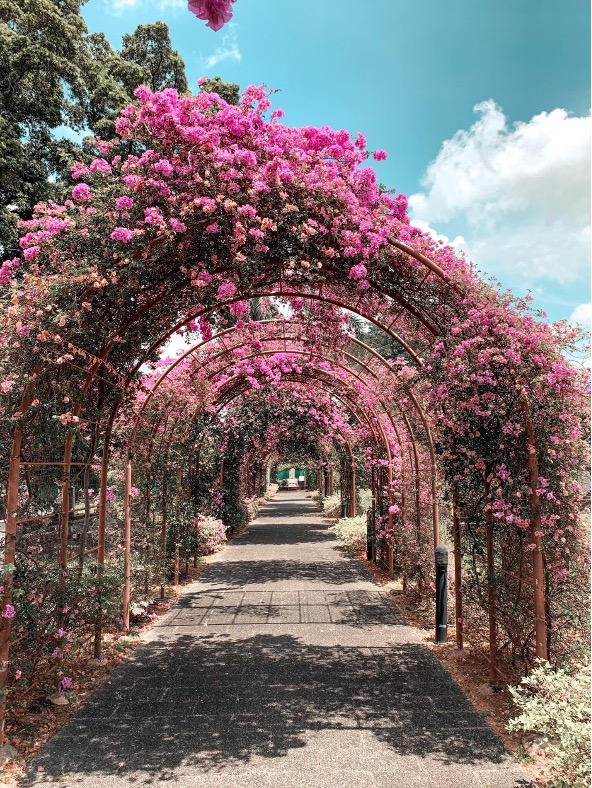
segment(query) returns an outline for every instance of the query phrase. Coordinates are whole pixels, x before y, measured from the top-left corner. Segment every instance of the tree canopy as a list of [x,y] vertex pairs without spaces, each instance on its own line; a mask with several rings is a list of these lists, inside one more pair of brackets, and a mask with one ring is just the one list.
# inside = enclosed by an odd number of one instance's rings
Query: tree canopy
[[69,167],[73,160],[87,157],[88,151],[81,138],[87,133],[110,139],[114,132],[114,120],[121,109],[133,100],[133,90],[142,83],[157,91],[171,86],[183,94],[188,90],[184,62],[171,45],[168,27],[162,22],[139,26],[133,33],[124,36],[121,52],[114,49],[102,33],[89,33],[82,15],[80,0],[29,0],[23,3],[9,0],[0,4],[0,247],[5,255],[15,254],[18,247],[17,219],[30,219],[35,204],[48,198],[63,199],[63,186],[71,186]]

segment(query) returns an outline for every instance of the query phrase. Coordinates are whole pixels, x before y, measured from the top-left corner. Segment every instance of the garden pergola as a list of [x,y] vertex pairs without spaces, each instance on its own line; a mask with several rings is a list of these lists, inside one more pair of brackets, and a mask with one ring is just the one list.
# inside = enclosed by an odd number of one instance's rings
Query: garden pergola
[[[13,583],[18,551],[28,553],[48,522],[57,550],[46,559],[55,564],[63,594],[72,574],[71,521],[75,516],[96,524],[96,543],[79,551],[96,559],[99,592],[94,637],[96,657],[100,656],[102,579],[106,570],[109,504],[115,486],[123,486],[122,516],[111,524],[124,541],[124,622],[132,595],[133,482],[138,488],[144,525],[155,512],[154,458],[165,458],[157,495],[163,530],[196,473],[193,454],[212,423],[231,423],[245,403],[262,409],[261,390],[314,391],[330,423],[334,407],[351,417],[318,432],[327,447],[332,441],[342,453],[350,514],[355,513],[356,466],[366,448],[374,502],[370,531],[373,556],[377,528],[382,528],[387,567],[411,575],[423,560],[426,578],[434,562],[423,549],[440,541],[439,511],[444,497],[451,501],[456,564],[457,636],[462,646],[462,594],[487,617],[492,681],[497,679],[497,651],[520,641],[523,659],[562,650],[566,632],[577,632],[579,619],[563,602],[576,587],[586,558],[579,522],[581,495],[576,483],[583,457],[586,389],[582,376],[561,354],[572,338],[565,326],[555,331],[532,316],[525,305],[487,285],[464,260],[409,224],[404,196],[384,192],[376,183],[362,138],[325,128],[283,126],[262,88],[249,87],[240,106],[230,106],[214,94],[180,97],[173,91],[137,90],[139,105],[127,108],[117,123],[120,140],[98,143],[97,159],[73,168],[78,182],[65,206],[40,205],[21,242],[24,257],[3,264],[2,373],[6,539],[0,646],[3,685],[11,685],[10,642],[24,589]],[[343,328],[344,309],[375,325],[398,351],[390,360]],[[142,373],[177,331],[195,338],[194,345],[142,389]],[[252,321],[247,316],[252,299],[278,299],[291,307],[291,318]],[[68,612],[59,609],[55,619],[61,661],[68,636]],[[259,481],[276,446],[254,444]],[[418,548],[405,554],[405,527],[412,522]],[[59,479],[60,508],[46,492]],[[73,501],[73,490],[84,490],[83,510]],[[87,493],[93,479],[98,486],[96,500]],[[461,568],[466,567],[472,581],[461,584]],[[313,425],[309,395],[306,424]]]

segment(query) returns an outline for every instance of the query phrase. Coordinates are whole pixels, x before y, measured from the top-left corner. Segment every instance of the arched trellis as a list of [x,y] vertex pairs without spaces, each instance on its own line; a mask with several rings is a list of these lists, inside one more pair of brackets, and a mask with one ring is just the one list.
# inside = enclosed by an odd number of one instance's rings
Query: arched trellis
[[[151,390],[141,409],[141,413],[168,374],[187,357],[192,355],[200,348],[215,340],[219,345],[221,336],[225,338],[232,333],[234,329],[229,329],[209,340],[189,349],[170,365],[168,370],[161,375]],[[417,399],[413,397],[414,404],[421,416],[422,422],[428,433],[428,441],[432,462],[432,509],[435,513],[434,522],[435,544],[437,544],[438,529],[436,487],[434,450],[429,426]],[[296,335],[291,335],[285,330],[294,331],[294,325],[286,325],[285,321],[262,321],[265,327],[272,325],[277,328],[279,333],[262,338],[265,343],[280,340],[286,352],[290,352],[287,345],[287,341],[297,339],[300,334],[300,328],[296,320]],[[394,369],[380,355],[363,343],[353,338],[347,338],[351,342],[356,343],[359,348],[364,348],[373,358],[381,363],[388,375],[394,376]],[[228,346],[223,342],[223,350],[216,353],[208,360],[209,364],[249,344],[245,342]],[[357,366],[363,369],[375,379],[379,379],[364,361],[344,351],[343,355]],[[310,351],[295,351],[307,358],[311,358],[316,355]],[[396,432],[396,428],[388,409],[385,405],[381,403],[385,412],[389,417]],[[415,440],[407,418],[406,423],[412,440],[415,445]],[[392,571],[392,550],[390,550],[389,561],[389,567]],[[361,381],[361,377],[351,370],[347,371]],[[248,360],[251,356],[243,356],[240,361]],[[414,455],[417,461],[417,450],[415,446]],[[417,468],[416,479],[420,473]],[[270,355],[277,351],[269,351]],[[215,374],[221,374],[218,369]],[[397,432],[397,438],[400,443],[400,439]],[[419,516],[419,506],[416,514]],[[388,517],[392,520],[392,515]]]
[[[98,507],[99,529],[104,539],[109,448],[119,397],[116,387],[126,387],[149,353],[155,350],[179,317],[189,321],[225,300],[216,293],[229,279],[241,298],[252,292],[277,291],[289,298],[314,291],[365,314],[394,338],[418,368],[440,343],[456,345],[450,329],[463,330],[462,320],[470,315],[473,335],[479,322],[469,312],[486,313],[489,302],[500,302],[449,249],[441,248],[409,225],[402,202],[381,193],[367,171],[355,169],[366,157],[362,144],[326,130],[323,141],[308,132],[267,123],[246,102],[239,108],[225,107],[209,96],[173,98],[168,94],[153,95],[143,89],[139,94],[141,108],[131,108],[120,124],[123,136],[150,150],[150,155],[124,165],[143,175],[166,154],[171,157],[174,176],[165,184],[169,198],[161,202],[150,181],[133,192],[139,211],[147,205],[151,221],[117,212],[112,186],[131,188],[116,157],[97,161],[97,176],[87,171],[95,192],[82,183],[72,207],[64,206],[65,222],[40,239],[33,231],[22,240],[27,261],[41,255],[23,276],[29,277],[7,316],[16,333],[22,328],[20,304],[46,302],[51,291],[68,297],[63,332],[45,337],[55,321],[41,310],[25,327],[37,340],[21,340],[28,352],[25,375],[37,374],[22,396],[20,413],[27,414],[26,451],[30,451],[36,421],[43,423],[41,412],[27,412],[35,385],[41,393],[74,395],[75,405],[64,417],[94,423],[102,479]],[[542,458],[530,416],[529,390],[519,391],[527,437],[536,618],[536,652],[544,655],[544,617],[541,575],[543,559],[537,458]],[[214,159],[215,150],[202,146],[198,156],[188,141],[187,114],[196,113],[226,139],[226,158],[247,144],[254,169],[239,166],[238,175]],[[20,466],[34,463],[37,454],[23,460],[23,419],[14,431],[8,478],[7,557],[16,534]],[[44,458],[63,470],[61,528],[67,544],[70,476],[81,451],[71,428],[55,444],[66,448],[62,461]],[[234,220],[253,212],[264,230],[272,226],[264,245],[242,227],[248,245],[233,236]],[[290,140],[285,152],[300,151],[306,155],[279,157],[268,141]],[[170,133],[161,134],[162,109],[168,101]],[[509,368],[502,371],[520,389],[524,379]],[[10,633],[10,621],[4,616],[0,652]],[[210,212],[219,210],[222,225],[208,224]],[[47,225],[42,215],[30,224],[34,231]],[[50,222],[63,215],[51,207],[46,212]],[[42,343],[41,362],[32,347],[34,341]],[[359,232],[360,247],[350,241],[348,234]],[[221,190],[223,204],[206,196]],[[3,612],[11,600],[9,589],[3,598]],[[209,281],[199,280],[198,272],[206,270]],[[50,379],[58,368],[69,372]],[[113,227],[118,220],[133,227]],[[292,228],[294,208],[299,226]],[[115,384],[97,382],[104,376]],[[88,244],[81,233],[92,233]],[[72,352],[62,354],[62,343]],[[165,224],[170,215],[177,224]],[[258,206],[245,205],[247,197]]]

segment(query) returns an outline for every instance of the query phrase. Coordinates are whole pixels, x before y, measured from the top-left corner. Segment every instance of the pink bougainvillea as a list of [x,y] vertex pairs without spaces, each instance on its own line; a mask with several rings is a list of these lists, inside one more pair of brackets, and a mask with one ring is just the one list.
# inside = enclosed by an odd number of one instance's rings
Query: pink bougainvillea
[[233,13],[232,5],[236,0],[188,0],[188,9],[200,19],[206,21],[206,26],[210,27],[213,31],[218,31],[227,23],[231,20]]

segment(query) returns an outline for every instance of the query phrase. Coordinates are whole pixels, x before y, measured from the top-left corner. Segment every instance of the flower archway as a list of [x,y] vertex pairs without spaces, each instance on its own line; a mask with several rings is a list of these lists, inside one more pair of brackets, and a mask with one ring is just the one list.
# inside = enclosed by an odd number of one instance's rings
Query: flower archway
[[[404,196],[384,191],[376,182],[363,136],[325,128],[285,126],[263,88],[250,86],[237,107],[210,93],[179,97],[174,90],[137,89],[138,105],[128,107],[117,122],[118,139],[97,142],[97,159],[72,167],[77,183],[65,205],[40,205],[21,240],[22,256],[3,263],[0,273],[3,306],[1,379],[3,427],[2,483],[6,493],[6,538],[0,655],[4,685],[11,683],[9,648],[13,621],[19,626],[15,595],[28,593],[14,584],[14,562],[20,544],[32,549],[43,532],[48,556],[60,570],[59,592],[65,596],[71,567],[72,520],[79,516],[75,492],[98,486],[93,504],[85,494],[83,522],[96,522],[94,552],[100,589],[105,581],[110,496],[125,479],[124,511],[113,519],[126,541],[126,607],[130,592],[131,476],[121,465],[129,420],[139,424],[148,466],[158,447],[180,468],[214,423],[225,451],[237,448],[228,438],[231,425],[250,436],[249,456],[260,453],[257,469],[289,439],[267,418],[247,429],[250,408],[270,415],[260,391],[278,387],[282,412],[305,415],[316,446],[345,445],[351,486],[366,451],[373,488],[387,490],[385,541],[403,515],[395,494],[414,501],[418,556],[426,555],[420,531],[428,508],[436,544],[440,540],[439,507],[448,498],[459,566],[463,555],[476,585],[464,590],[488,619],[493,676],[499,637],[512,606],[531,613],[520,620],[523,659],[562,651],[566,634],[581,625],[563,606],[587,561],[580,520],[582,497],[576,480],[584,459],[586,380],[564,357],[575,335],[565,325],[553,328],[537,320],[526,304],[486,284],[466,261],[410,224]],[[146,366],[157,363],[165,341],[177,332],[199,342],[184,360],[177,360],[146,395]],[[385,358],[343,325],[345,310],[376,326],[389,348]],[[171,494],[180,515],[183,471],[171,483],[168,459],[158,485],[165,518]],[[288,319],[250,319],[254,303],[272,315],[276,303],[285,303]],[[145,510],[152,513],[153,472],[142,478]],[[67,613],[55,617],[62,660]],[[300,410],[286,393],[300,390]],[[310,391],[319,391],[316,418]],[[97,617],[95,643],[100,647],[101,624]],[[59,507],[52,491],[59,476]],[[412,543],[399,537],[401,552]]]

